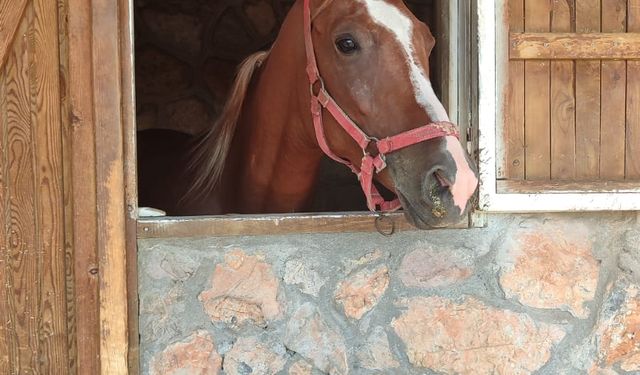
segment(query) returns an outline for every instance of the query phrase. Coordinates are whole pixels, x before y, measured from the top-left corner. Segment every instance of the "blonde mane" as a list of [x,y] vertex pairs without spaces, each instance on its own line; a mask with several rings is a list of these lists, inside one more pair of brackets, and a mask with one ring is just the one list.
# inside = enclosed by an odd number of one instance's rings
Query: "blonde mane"
[[268,55],[270,51],[260,51],[246,58],[240,65],[229,96],[223,108],[222,113],[212,126],[202,137],[193,150],[193,155],[190,161],[188,169],[195,171],[195,180],[185,197],[198,196],[210,193],[214,189],[221,179],[239,118],[243,107],[245,97],[255,71],[260,67]]
[[[188,166],[195,174],[195,180],[184,198],[195,198],[210,193],[214,189],[221,179],[239,118],[243,107],[245,97],[255,71],[260,67],[269,55],[269,51],[261,51],[251,55],[240,64],[237,75],[221,115],[216,121],[211,128],[207,130],[193,149],[193,154]],[[317,8],[311,18],[317,17],[334,0],[323,0]]]

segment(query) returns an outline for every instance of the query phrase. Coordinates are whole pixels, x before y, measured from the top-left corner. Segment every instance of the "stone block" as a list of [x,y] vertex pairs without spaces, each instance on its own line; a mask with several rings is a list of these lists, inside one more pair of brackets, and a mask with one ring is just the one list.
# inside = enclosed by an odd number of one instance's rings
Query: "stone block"
[[415,366],[429,369],[444,374],[508,374],[512,375],[531,374],[549,361],[552,348],[564,337],[565,332],[558,327],[548,324],[536,322],[528,316],[489,306],[473,298],[467,298],[459,302],[439,297],[417,297],[404,302],[408,310],[392,322],[393,327],[406,346],[406,352],[410,362]]
[[212,284],[211,288],[201,293],[198,298],[202,303],[206,312],[214,322],[224,322],[237,325],[249,322],[259,326],[264,326],[267,321],[281,318],[282,308],[278,298],[279,290],[279,283],[273,272],[271,265],[263,262],[256,256],[247,255],[241,249],[235,249],[226,254],[225,263],[216,265],[212,278]]

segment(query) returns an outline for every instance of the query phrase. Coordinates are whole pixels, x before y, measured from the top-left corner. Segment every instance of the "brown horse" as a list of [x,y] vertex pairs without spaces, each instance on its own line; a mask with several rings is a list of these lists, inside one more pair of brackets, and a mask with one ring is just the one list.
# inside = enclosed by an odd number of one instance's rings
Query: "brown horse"
[[[357,124],[368,141],[374,141],[420,128],[428,124],[449,122],[449,117],[434,93],[429,80],[429,57],[435,41],[428,27],[414,17],[401,0],[298,0],[288,14],[270,51],[254,54],[242,64],[222,115],[191,153],[194,144],[186,137],[159,131],[139,136],[140,205],[164,209],[170,214],[279,213],[303,211],[308,207],[323,154],[322,143],[317,136],[309,103],[318,90],[318,84],[309,87],[309,41],[305,42],[305,27],[309,28],[313,52],[323,84],[347,118]],[[374,176],[376,180],[397,195],[409,220],[420,228],[445,226],[460,221],[468,212],[478,181],[475,167],[453,132],[445,132],[436,137],[425,138],[387,154],[382,170]],[[341,124],[324,108],[322,132],[331,153],[348,163],[358,166],[369,146],[358,145]],[[312,30],[305,22],[305,6],[311,10]]]

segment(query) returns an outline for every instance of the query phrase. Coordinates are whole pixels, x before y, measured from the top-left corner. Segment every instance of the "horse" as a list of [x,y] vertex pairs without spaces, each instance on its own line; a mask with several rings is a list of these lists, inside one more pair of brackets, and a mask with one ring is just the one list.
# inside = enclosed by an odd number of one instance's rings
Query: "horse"
[[[459,141],[457,131],[433,89],[429,77],[429,57],[436,42],[428,26],[417,19],[401,0],[297,0],[291,7],[270,50],[253,54],[240,65],[235,81],[221,115],[209,130],[195,141],[184,135],[155,130],[138,138],[140,205],[163,209],[172,215],[286,213],[306,211],[309,207],[322,157],[326,155],[350,168],[358,177],[371,211],[390,211],[401,208],[410,223],[419,228],[444,227],[460,222],[471,208],[478,183],[477,168]],[[377,182],[397,196],[393,201],[386,201],[375,187]]]

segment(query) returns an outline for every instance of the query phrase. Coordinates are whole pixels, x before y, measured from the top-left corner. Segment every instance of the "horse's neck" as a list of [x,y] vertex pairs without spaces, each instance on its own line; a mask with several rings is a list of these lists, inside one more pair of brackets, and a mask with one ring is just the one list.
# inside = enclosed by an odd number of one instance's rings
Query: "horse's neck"
[[[274,47],[268,59],[254,80],[252,89],[246,99],[232,150],[236,168],[235,175],[236,211],[243,213],[272,212],[295,212],[305,209],[312,195],[322,153],[315,142],[311,126],[309,109],[302,104],[309,102],[300,99],[307,87],[304,72],[304,52],[297,49],[304,47],[296,37],[283,28],[283,33]],[[284,27],[296,27],[292,22]]]

